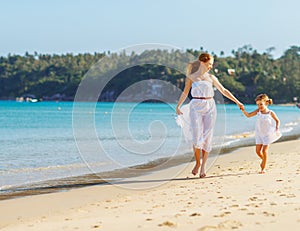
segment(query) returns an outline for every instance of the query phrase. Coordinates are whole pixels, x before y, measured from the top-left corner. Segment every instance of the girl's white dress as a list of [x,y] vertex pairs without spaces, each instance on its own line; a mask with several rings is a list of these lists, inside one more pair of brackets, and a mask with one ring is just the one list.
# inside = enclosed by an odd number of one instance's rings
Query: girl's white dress
[[186,141],[192,144],[196,148],[202,149],[208,152],[210,152],[212,148],[213,131],[216,119],[217,113],[215,102],[213,98],[214,94],[212,83],[204,80],[200,81],[192,82],[192,86],[191,93],[192,97],[199,97],[212,98],[210,99],[197,99],[193,98],[190,103],[185,105],[181,107],[181,111],[183,114],[178,116],[176,121],[179,126],[181,126]]
[[272,143],[278,140],[282,135],[278,130],[276,133],[276,124],[274,120],[271,116],[271,111],[267,112],[269,113],[264,114],[259,111],[257,114],[257,119],[255,128],[255,132],[256,144],[260,144],[267,145]]

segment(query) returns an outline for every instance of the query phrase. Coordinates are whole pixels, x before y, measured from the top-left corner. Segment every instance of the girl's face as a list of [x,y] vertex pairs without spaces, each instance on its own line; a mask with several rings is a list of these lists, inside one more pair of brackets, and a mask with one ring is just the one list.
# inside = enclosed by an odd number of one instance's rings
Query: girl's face
[[265,111],[267,109],[267,105],[268,106],[266,102],[262,100],[257,100],[256,102],[256,106],[257,105],[259,110],[261,111]]

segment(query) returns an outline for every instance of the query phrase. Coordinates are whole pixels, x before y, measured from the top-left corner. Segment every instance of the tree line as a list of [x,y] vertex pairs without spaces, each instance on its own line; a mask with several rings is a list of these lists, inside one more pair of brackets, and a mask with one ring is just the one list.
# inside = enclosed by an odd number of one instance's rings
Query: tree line
[[[185,50],[186,56],[182,55],[182,51],[148,50],[140,54],[132,53],[128,54],[124,52],[111,54],[107,53],[81,54],[73,55],[72,53],[59,55],[41,54],[36,53],[32,54],[0,56],[0,99],[14,99],[21,96],[32,95],[39,99],[48,100],[73,100],[77,90],[83,79],[88,78],[95,80],[107,75],[114,75],[105,85],[99,97],[99,101],[114,101],[128,87],[142,80],[157,79],[166,81],[183,90],[184,84],[184,69],[187,63],[204,51],[202,47],[198,50],[190,49]],[[212,72],[219,78],[220,82],[242,101],[246,103],[254,103],[253,99],[260,93],[267,93],[277,103],[285,103],[297,101],[300,97],[300,47],[292,46],[284,52],[281,57],[274,59],[271,54],[274,47],[263,53],[259,53],[250,46],[246,46],[232,51],[231,55],[225,57],[223,51],[219,55],[213,54],[215,62]]]

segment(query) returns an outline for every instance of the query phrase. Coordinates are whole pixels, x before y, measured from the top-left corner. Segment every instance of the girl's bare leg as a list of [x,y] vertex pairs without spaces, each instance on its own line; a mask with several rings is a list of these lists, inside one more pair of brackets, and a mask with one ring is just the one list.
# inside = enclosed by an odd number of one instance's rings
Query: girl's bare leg
[[206,176],[205,169],[206,162],[208,158],[208,154],[210,154],[204,150],[202,150],[202,162],[200,172],[200,178],[204,178]]
[[194,151],[195,163],[196,161],[195,166],[192,171],[192,174],[195,175],[198,173],[200,166],[200,149],[198,148],[193,147]]
[[263,145],[262,152],[262,157],[263,155],[262,161],[260,167],[261,165],[261,172],[259,173],[265,173],[265,170],[268,157],[268,153],[269,145]]
[[263,145],[261,144],[257,144],[256,147],[256,154],[261,158],[259,159],[263,159],[262,149]]

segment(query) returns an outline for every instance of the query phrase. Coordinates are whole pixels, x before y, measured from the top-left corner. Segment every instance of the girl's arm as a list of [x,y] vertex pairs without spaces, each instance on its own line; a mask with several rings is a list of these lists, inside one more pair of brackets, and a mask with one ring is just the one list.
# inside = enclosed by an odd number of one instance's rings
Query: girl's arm
[[237,104],[241,110],[244,110],[244,105],[235,97],[234,96],[229,90],[224,87],[214,75],[211,75],[211,76],[213,83],[213,84],[223,95]]
[[191,79],[188,77],[186,77],[184,90],[183,91],[180,97],[176,108],[176,112],[178,115],[182,114],[182,111],[181,113],[180,108],[183,103],[187,97],[189,93],[192,83]]
[[249,118],[249,117],[253,117],[253,116],[257,115],[257,114],[259,110],[260,109],[256,109],[255,111],[249,113],[244,110],[241,111],[243,112],[245,116]]
[[272,118],[275,120],[276,124],[276,129],[278,132],[280,125],[280,121],[276,114],[274,113],[276,112],[271,111],[270,113]]

